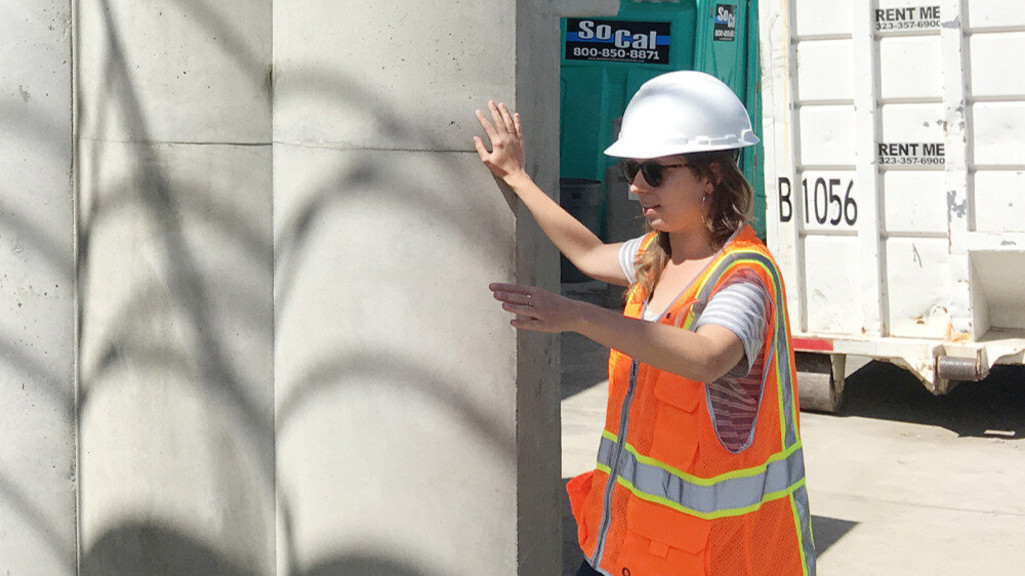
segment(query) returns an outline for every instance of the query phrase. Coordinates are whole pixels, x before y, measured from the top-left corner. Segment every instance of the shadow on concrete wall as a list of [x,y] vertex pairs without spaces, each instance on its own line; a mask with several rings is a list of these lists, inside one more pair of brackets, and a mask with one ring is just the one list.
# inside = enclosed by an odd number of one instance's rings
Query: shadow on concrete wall
[[20,487],[0,470],[0,501],[19,515],[19,518],[4,518],[5,529],[13,530],[15,526],[26,528],[40,538],[52,552],[54,557],[64,559],[63,564],[69,574],[75,574],[75,552],[70,543],[62,539],[60,535],[66,532],[54,524],[53,520],[25,493],[24,489]]
[[84,555],[81,566],[81,574],[113,575],[182,576],[189,575],[258,576],[258,572],[244,570],[219,554],[203,541],[182,532],[158,525],[136,524],[127,523],[105,533]]
[[[500,221],[469,221],[458,195],[439,196],[436,191],[466,187],[457,177],[466,169],[449,154],[428,154],[426,160],[441,168],[434,173],[445,174],[444,182],[415,180],[385,155],[354,153],[355,162],[312,186],[304,205],[280,229],[275,247],[275,309],[277,322],[297,297],[296,286],[302,275],[299,269],[305,252],[317,241],[317,220],[342,207],[350,198],[371,192],[385,205],[401,205],[404,210],[421,214],[460,239],[469,260],[484,260],[504,251],[507,242],[497,235],[481,236],[478,231],[500,229]],[[396,397],[414,397],[426,407],[439,406],[437,413],[456,418],[464,428],[491,446],[491,452],[511,462],[516,462],[516,442],[514,437],[464,391],[474,389],[473,374],[445,372],[413,355],[375,348],[347,348],[310,363],[295,374],[296,383],[278,403],[277,430],[280,437],[291,426],[299,426],[303,409],[339,391],[373,386],[372,395],[380,394],[382,388],[392,387]],[[380,137],[396,143],[396,149],[439,150],[444,148],[431,134],[430,127],[411,126],[383,104],[385,99],[338,73],[322,70],[297,73],[289,77],[289,89],[325,95],[348,106],[359,105],[363,113],[374,118],[373,124],[381,129]],[[316,565],[295,570],[295,576],[432,576],[439,573],[436,567],[417,567],[404,562],[398,549],[395,556],[355,552],[324,559]],[[410,256],[392,252],[386,256],[394,263]],[[426,341],[446,336],[437,334],[423,334]],[[359,255],[371,261],[378,256]],[[362,297],[372,299],[371,289]],[[410,270],[419,264],[409,262]],[[512,197],[505,198],[512,207]]]
[[[69,206],[60,202],[70,180],[67,115],[45,113],[49,95],[23,78],[24,62],[13,62],[25,56],[27,41],[23,38],[8,39],[5,48],[4,82],[26,81],[16,92],[0,94],[0,124],[3,128],[3,172],[6,178],[0,185],[0,236],[5,253],[0,271],[0,305],[5,311],[0,337],[0,386],[5,403],[0,410],[0,431],[6,449],[0,454],[0,533],[6,547],[30,543],[29,553],[47,552],[39,564],[59,568],[64,575],[75,571],[75,552],[67,518],[73,516],[73,459],[66,453],[56,455],[49,451],[75,445],[69,435],[75,412],[75,399],[70,377],[71,360],[64,351],[55,354],[53,350],[71,342],[69,333],[63,342],[47,342],[43,334],[65,337],[63,327],[53,322],[73,282],[73,266],[67,234],[62,238],[48,230],[65,215]],[[34,6],[4,5],[0,13],[26,30],[40,24],[31,15]],[[41,166],[58,169],[55,173],[31,174]],[[51,190],[37,190],[45,182],[65,185]],[[53,493],[60,507],[40,497]],[[54,421],[53,427],[37,431],[30,427],[44,425]],[[18,443],[32,434],[31,448]],[[12,559],[0,558],[0,567],[8,567]],[[35,311],[41,311],[44,318],[36,318]]]
[[[205,247],[189,243],[187,227],[199,222],[220,232],[219,240],[246,247],[242,252],[251,262],[270,262],[272,250],[266,234],[199,190],[171,182],[160,148],[153,142],[122,42],[120,30],[109,2],[102,1],[99,8],[107,34],[88,41],[104,43],[103,92],[94,96],[96,107],[78,111],[102,134],[106,125],[117,123],[128,128],[133,146],[136,173],[116,189],[101,190],[102,143],[93,144],[91,155],[77,159],[93,179],[79,186],[95,193],[90,201],[79,200],[77,252],[79,334],[100,346],[89,369],[80,368],[79,421],[103,387],[119,385],[115,369],[126,364],[159,380],[168,375],[201,388],[199,397],[226,409],[224,428],[237,435],[236,444],[255,446],[250,460],[255,470],[236,470],[236,483],[257,482],[256,493],[275,494],[273,413],[253,399],[253,383],[245,381],[217,322],[225,311],[214,302],[216,290],[235,292],[231,316],[256,315],[255,324],[273,326],[267,299],[270,294],[244,293],[244,286],[227,272],[222,278],[211,278],[202,268],[197,251]],[[99,534],[89,534],[92,545],[81,553],[81,574],[205,574],[242,575],[251,573],[223,555],[216,543],[174,527],[141,518],[123,520]],[[87,325],[93,300],[106,297],[102,279],[90,283],[90,269],[102,255],[95,254],[93,239],[98,231],[117,229],[122,217],[143,211],[164,264],[163,287],[132,284],[137,293],[128,295],[106,333],[97,334],[95,326]],[[147,323],[175,318],[180,322],[185,345],[144,336]],[[201,2],[186,2],[183,6],[221,35],[231,30],[212,18]],[[242,504],[264,508],[263,517],[273,518],[273,495],[265,501]],[[159,518],[161,510],[153,510],[146,516]],[[262,528],[264,533],[273,531],[273,524]],[[259,319],[260,310],[267,310],[266,318]],[[116,478],[94,478],[106,483]],[[273,560],[273,550],[262,555]]]
[[[231,243],[247,247],[246,256],[258,262],[271,258],[284,264],[274,271],[276,309],[286,309],[297,273],[293,266],[306,248],[313,222],[332,206],[369,185],[471,238],[470,227],[496,228],[495,222],[467,222],[455,201],[438,204],[437,197],[409,192],[425,184],[402,179],[372,155],[323,182],[294,221],[287,223],[276,247],[269,244],[271,222],[263,231],[234,215],[229,205],[197,205],[203,190],[182,191],[182,183],[171,182],[158,145],[137,146],[135,185],[102,192],[100,201],[80,203],[77,278],[87,278],[97,256],[92,241],[98,230],[118,226],[119,213],[127,207],[143,207],[168,264],[165,292],[143,291],[127,300],[106,334],[91,334],[92,341],[105,343],[93,370],[82,374],[78,413],[80,418],[102,386],[118,386],[114,370],[126,361],[149,372],[175,374],[201,388],[204,397],[234,408],[235,432],[257,446],[259,461],[252,473],[270,493],[276,493],[275,432],[292,424],[300,407],[326,392],[369,380],[408,387],[447,407],[509,459],[515,460],[515,442],[452,384],[452,378],[414,360],[397,358],[382,351],[341,352],[311,365],[290,395],[282,400],[276,419],[252,399],[251,391],[233,363],[230,350],[216,326],[211,285],[233,282],[229,275],[211,278],[202,268],[197,246],[188,243],[188,224],[200,220],[211,222]],[[215,574],[241,576],[261,573],[222,554],[217,543],[151,519],[129,519],[90,537],[94,544],[81,552],[81,573],[98,575],[125,574],[171,575]],[[109,122],[131,127],[131,141],[153,144],[118,26],[109,1],[99,1],[107,35],[89,41],[105,43],[105,92],[96,98],[104,105],[80,112],[100,129]],[[381,99],[344,77],[325,72],[311,74],[297,83],[298,88],[322,93],[346,103],[359,104],[393,140],[433,150],[429,130],[407,125],[383,105]],[[314,566],[292,571],[297,576],[365,575],[426,576],[430,573],[387,556],[355,553],[331,557]],[[162,346],[134,338],[136,322],[169,299],[195,339],[189,347]],[[226,22],[199,1],[178,0],[180,10],[189,11],[247,71],[265,69]],[[287,498],[277,491],[277,505],[284,520],[282,553],[294,560],[292,514]],[[271,290],[264,293],[239,293],[230,313],[244,316],[260,310]],[[93,298],[101,297],[102,285],[81,282],[78,297],[80,335]],[[478,235],[466,248],[482,257],[501,251],[501,239],[480,245]],[[464,167],[435,154],[430,161],[443,163],[452,180],[442,185],[460,186],[457,176]],[[83,164],[101,165],[101,146],[94,146],[93,156],[79,159]],[[95,180],[81,184],[96,191],[100,186],[98,170],[91,170]]]
[[[392,201],[405,206],[408,211],[421,213],[444,226],[446,232],[459,234],[468,259],[482,259],[502,251],[507,242],[497,235],[479,235],[478,230],[497,229],[501,223],[492,221],[467,222],[464,203],[457,195],[440,197],[431,190],[464,188],[466,184],[457,178],[466,167],[457,162],[452,155],[431,154],[429,160],[443,168],[436,173],[444,175],[445,182],[427,182],[413,179],[396,169],[394,160],[365,153],[355,164],[312,187],[314,193],[295,217],[285,224],[275,249],[275,260],[284,264],[275,269],[276,287],[276,309],[286,309],[293,296],[293,283],[298,277],[294,268],[311,239],[315,220],[349,198],[371,189],[381,198],[383,204]],[[412,126],[383,104],[385,99],[341,74],[325,70],[304,70],[289,75],[290,91],[322,94],[348,106],[358,105],[366,115],[374,118],[373,125],[380,129],[379,138],[395,143],[395,149],[435,151],[444,149],[444,145],[425,127]],[[508,194],[505,199],[511,209],[515,200]],[[402,258],[403,254],[391,253],[388,258]],[[472,111],[467,109],[467,117],[471,117]]]
[[493,449],[511,459],[515,457],[515,443],[480,407],[458,392],[459,389],[471,389],[472,381],[468,379],[462,384],[453,384],[454,375],[439,372],[435,367],[423,365],[411,359],[402,359],[389,352],[342,352],[339,357],[332,358],[314,366],[300,378],[301,385],[280,403],[277,416],[279,433],[285,430],[293,421],[303,406],[317,400],[318,395],[337,389],[365,385],[359,383],[368,381],[367,376],[372,376],[376,387],[393,386],[422,394],[430,400],[446,406],[458,418],[462,419],[467,427],[491,444]]

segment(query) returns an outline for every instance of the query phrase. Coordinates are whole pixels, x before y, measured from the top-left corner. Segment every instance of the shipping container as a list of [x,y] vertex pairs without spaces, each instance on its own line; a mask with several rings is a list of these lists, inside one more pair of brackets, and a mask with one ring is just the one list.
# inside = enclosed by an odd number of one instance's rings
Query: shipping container
[[1025,348],[1025,65],[1025,2],[1005,0],[783,0],[759,6],[767,239],[782,269],[787,287],[803,404],[816,410],[834,411],[842,393],[847,355],[887,360],[912,371],[934,394],[945,394],[955,383],[982,379],[994,364],[1022,364]]

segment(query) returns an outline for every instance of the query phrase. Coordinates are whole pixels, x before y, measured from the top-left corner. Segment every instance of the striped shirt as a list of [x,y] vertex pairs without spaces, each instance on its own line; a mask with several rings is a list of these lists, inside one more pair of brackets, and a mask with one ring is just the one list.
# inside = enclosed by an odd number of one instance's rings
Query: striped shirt
[[[729,451],[738,452],[748,446],[751,442],[760,399],[765,361],[760,353],[767,325],[768,314],[774,313],[767,289],[757,275],[743,271],[728,278],[725,285],[713,294],[696,320],[694,329],[711,324],[724,327],[736,334],[743,345],[746,356],[723,377],[707,385],[707,397],[711,416],[720,440]],[[643,236],[623,243],[619,255],[621,267],[630,284],[636,281],[635,262]],[[663,315],[664,311],[652,311],[645,307],[644,320],[655,321]]]

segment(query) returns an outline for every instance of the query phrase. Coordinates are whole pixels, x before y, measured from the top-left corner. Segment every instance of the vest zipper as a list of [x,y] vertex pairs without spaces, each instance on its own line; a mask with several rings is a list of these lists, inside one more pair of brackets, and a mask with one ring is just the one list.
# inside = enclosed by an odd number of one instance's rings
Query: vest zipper
[[591,562],[592,566],[598,569],[604,550],[605,541],[611,521],[611,511],[612,495],[622,460],[623,445],[625,441],[628,424],[629,410],[637,380],[639,369],[639,364],[638,360],[632,360],[628,389],[624,398],[617,438],[614,449],[613,464],[606,486],[604,497],[604,503],[602,520],[599,527],[598,540],[596,544],[596,549]]

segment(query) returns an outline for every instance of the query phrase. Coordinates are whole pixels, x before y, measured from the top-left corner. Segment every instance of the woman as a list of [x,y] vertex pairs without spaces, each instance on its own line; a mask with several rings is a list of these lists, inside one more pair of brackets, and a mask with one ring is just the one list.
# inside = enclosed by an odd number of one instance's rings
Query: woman
[[574,478],[567,487],[585,560],[578,573],[629,576],[696,575],[812,575],[815,567],[798,419],[794,365],[782,282],[774,260],[747,224],[753,193],[735,164],[739,149],[757,143],[744,107],[728,87],[713,77],[699,72],[670,72],[646,82],[628,104],[618,139],[605,153],[623,159],[622,169],[639,201],[651,232],[627,243],[605,244],[545,195],[525,172],[521,119],[501,104],[489,103],[490,120],[479,110],[476,114],[491,144],[490,152],[480,137],[474,143],[483,163],[511,187],[558,249],[584,273],[599,280],[630,287],[623,315],[528,286],[493,284],[491,289],[518,328],[546,332],[574,331],[610,348],[608,407],[595,470]]

